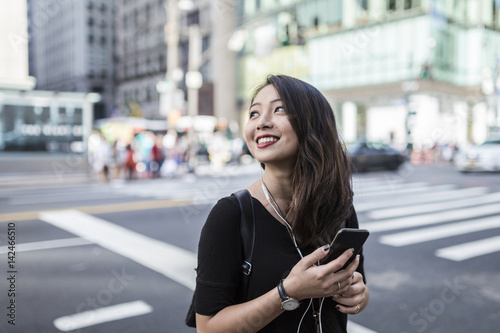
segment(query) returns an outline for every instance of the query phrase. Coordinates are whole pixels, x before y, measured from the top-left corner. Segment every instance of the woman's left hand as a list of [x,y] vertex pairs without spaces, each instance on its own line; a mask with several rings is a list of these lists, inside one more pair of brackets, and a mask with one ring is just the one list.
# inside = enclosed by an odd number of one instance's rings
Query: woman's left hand
[[357,314],[366,307],[368,300],[368,290],[365,284],[364,284],[362,275],[358,272],[354,272],[352,278],[352,282],[349,288],[340,295],[334,295],[333,298],[338,304],[336,307],[340,312],[348,314]]

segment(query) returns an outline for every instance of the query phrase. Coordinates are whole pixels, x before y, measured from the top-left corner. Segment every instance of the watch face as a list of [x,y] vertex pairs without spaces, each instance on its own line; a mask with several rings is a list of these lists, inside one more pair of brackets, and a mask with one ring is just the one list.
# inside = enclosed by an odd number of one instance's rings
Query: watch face
[[282,303],[282,308],[287,311],[295,310],[299,306],[299,302],[297,300],[293,299],[289,299],[283,302]]

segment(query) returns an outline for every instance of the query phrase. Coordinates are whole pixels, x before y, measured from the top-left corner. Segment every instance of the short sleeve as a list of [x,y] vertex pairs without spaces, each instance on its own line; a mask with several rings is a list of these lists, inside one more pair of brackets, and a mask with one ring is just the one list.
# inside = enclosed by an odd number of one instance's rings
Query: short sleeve
[[209,214],[201,233],[198,250],[198,261],[195,298],[196,313],[203,315],[212,316],[224,308],[237,302],[239,295],[241,279],[242,244],[241,245],[240,226],[241,213],[235,197],[227,197],[218,201]]

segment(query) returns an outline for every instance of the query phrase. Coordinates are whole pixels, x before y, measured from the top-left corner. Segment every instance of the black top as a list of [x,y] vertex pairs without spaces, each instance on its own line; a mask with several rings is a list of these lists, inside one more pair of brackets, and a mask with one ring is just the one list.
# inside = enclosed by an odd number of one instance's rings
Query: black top
[[[240,232],[240,209],[236,198],[231,196],[220,199],[212,209],[202,230],[199,244],[198,255],[197,281],[195,302],[196,312],[202,315],[213,316],[227,306],[243,302],[241,292],[242,272],[241,268],[242,256],[242,248]],[[257,199],[253,198],[255,213],[255,245],[252,266],[252,272],[249,279],[247,300],[251,300],[264,294],[276,287],[280,280],[285,278],[296,263],[301,259],[296,250],[285,226],[275,219]],[[296,310],[283,313],[259,332],[296,332],[300,321],[309,304],[309,299],[301,300],[301,306]],[[336,303],[329,296],[324,302],[321,316],[323,332],[346,332],[347,315],[341,313],[334,308]],[[302,323],[300,332],[316,332],[311,307],[304,318]],[[358,228],[358,222],[355,211],[345,225],[349,228]],[[357,270],[364,276],[363,265],[363,257],[361,253],[361,261]],[[301,250],[304,256],[309,254],[315,249],[311,247]],[[319,303],[315,299],[316,309]]]

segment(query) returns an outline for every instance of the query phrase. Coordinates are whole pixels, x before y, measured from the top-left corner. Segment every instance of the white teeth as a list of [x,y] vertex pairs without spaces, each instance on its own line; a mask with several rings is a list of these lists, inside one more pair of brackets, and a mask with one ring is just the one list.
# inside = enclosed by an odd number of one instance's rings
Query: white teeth
[[262,137],[264,138],[260,138],[257,142],[259,144],[265,143],[278,141],[278,138],[274,137]]

